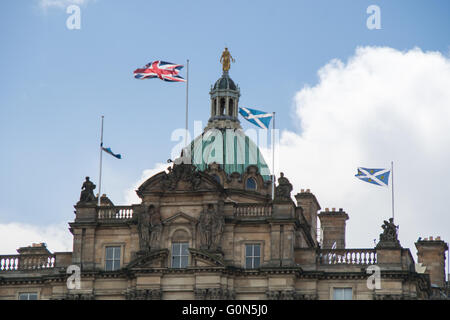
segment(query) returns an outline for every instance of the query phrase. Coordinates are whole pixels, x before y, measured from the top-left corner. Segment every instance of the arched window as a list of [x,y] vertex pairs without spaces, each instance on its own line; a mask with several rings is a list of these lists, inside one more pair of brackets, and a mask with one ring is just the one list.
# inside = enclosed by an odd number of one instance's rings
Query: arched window
[[225,98],[221,98],[220,101],[220,115],[224,115],[225,111]]
[[229,101],[229,116],[233,116],[234,108],[234,100],[230,98]]
[[253,178],[248,178],[246,181],[246,189],[251,190],[256,190],[257,184],[256,185],[256,180]]

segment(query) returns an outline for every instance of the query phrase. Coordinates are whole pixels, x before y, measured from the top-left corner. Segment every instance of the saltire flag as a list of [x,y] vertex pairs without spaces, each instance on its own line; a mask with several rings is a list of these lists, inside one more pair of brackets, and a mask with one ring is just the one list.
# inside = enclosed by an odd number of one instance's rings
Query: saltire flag
[[390,171],[390,169],[371,169],[358,167],[358,172],[355,176],[361,180],[370,183],[381,186],[388,186]]
[[239,112],[246,120],[263,129],[268,129],[270,122],[271,121],[273,117],[273,113],[269,113],[261,111],[243,107],[239,107]]
[[102,146],[102,148],[101,146],[102,150],[111,155],[117,158],[117,159],[121,159],[121,154],[116,154],[112,152],[111,148],[106,148]]
[[134,71],[134,77],[137,79],[145,79],[158,78],[165,81],[172,82],[185,82],[186,80],[179,75],[179,71],[183,68],[183,65],[176,64],[168,62],[157,60],[159,61],[154,61],[149,63],[142,68],[139,68]]

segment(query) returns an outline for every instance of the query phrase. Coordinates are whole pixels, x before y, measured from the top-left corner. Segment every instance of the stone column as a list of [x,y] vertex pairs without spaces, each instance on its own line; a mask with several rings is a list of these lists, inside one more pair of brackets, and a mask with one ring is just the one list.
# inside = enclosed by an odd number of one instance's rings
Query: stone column
[[278,224],[271,224],[271,236],[270,234],[271,255],[269,264],[272,266],[280,266],[281,261],[280,242],[281,241],[280,236],[281,226]]
[[292,224],[284,224],[282,227],[282,265],[285,266],[293,266],[294,264],[294,241],[295,237],[294,232],[294,225]]
[[225,102],[225,110],[224,114],[228,116],[229,114],[229,99],[230,99],[227,95]]

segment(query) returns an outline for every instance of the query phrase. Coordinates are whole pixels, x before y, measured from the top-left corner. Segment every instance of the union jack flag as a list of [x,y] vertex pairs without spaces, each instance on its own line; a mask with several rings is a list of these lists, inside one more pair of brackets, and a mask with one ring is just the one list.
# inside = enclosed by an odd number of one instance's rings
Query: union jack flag
[[165,81],[172,82],[185,82],[186,80],[179,75],[179,70],[183,69],[183,65],[175,64],[169,62],[161,61],[153,61],[144,66],[143,68],[137,69],[134,72],[134,77],[137,79],[143,79],[158,78]]

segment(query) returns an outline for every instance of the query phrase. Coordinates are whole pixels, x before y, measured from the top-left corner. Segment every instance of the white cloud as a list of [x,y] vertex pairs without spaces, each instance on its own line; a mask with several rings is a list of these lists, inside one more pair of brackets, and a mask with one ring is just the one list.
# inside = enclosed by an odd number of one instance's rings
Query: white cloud
[[42,9],[55,8],[66,8],[70,5],[77,5],[81,6],[87,4],[88,1],[89,3],[89,0],[39,0],[39,5]]
[[441,236],[450,241],[450,216],[446,212],[446,199],[450,193],[450,111],[450,60],[437,52],[424,52],[417,48],[406,52],[384,47],[357,48],[355,55],[345,63],[335,59],[319,70],[319,83],[312,87],[305,87],[297,93],[294,100],[296,115],[300,121],[301,133],[285,131],[281,134],[279,166],[293,184],[295,193],[301,188],[310,188],[318,199],[322,207],[343,207],[350,216],[347,226],[347,243],[349,247],[369,247],[373,245],[373,239],[378,238],[383,220],[391,216],[390,190],[363,182],[354,177],[358,166],[378,168],[387,168],[394,160],[396,221],[400,226],[400,242],[415,254],[413,243],[419,236]]
[[47,248],[52,252],[72,251],[72,235],[68,229],[69,227],[67,223],[65,223],[43,227],[13,222],[13,223],[0,224],[0,232],[2,240],[0,243],[0,254],[17,254],[16,250],[20,247],[30,246],[33,243],[39,243],[43,242],[47,244]]
[[151,169],[144,170],[139,181],[137,181],[133,187],[125,191],[125,202],[128,204],[132,204],[141,203],[141,199],[137,196],[136,191],[140,185],[146,181],[149,178],[158,173],[162,171],[166,171],[167,167],[169,167],[170,166],[166,163],[158,163],[153,167],[155,168]]

